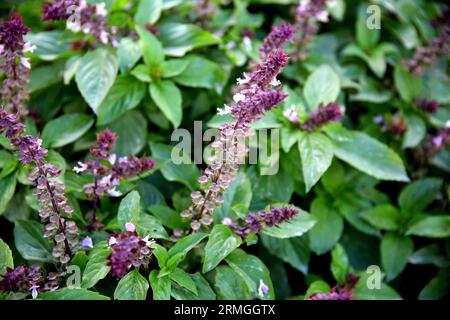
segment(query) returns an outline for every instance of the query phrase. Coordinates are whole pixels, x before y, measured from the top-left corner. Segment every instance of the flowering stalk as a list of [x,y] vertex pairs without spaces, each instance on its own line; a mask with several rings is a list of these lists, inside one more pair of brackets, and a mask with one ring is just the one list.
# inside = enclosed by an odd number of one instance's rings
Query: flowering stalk
[[276,77],[287,63],[288,57],[283,51],[276,51],[271,54],[249,74],[244,73],[244,79],[238,79],[239,92],[233,96],[235,104],[231,106],[225,105],[224,110],[219,109],[220,114],[232,114],[234,122],[222,124],[219,131],[219,138],[211,145],[214,155],[209,159],[211,163],[205,170],[199,179],[201,190],[191,193],[192,204],[189,208],[181,213],[181,217],[191,219],[191,231],[196,232],[203,226],[208,227],[213,221],[211,214],[217,206],[223,203],[222,194],[230,185],[235,178],[239,167],[240,161],[246,155],[246,150],[242,144],[242,139],[251,134],[250,125],[257,120],[266,112],[285,99],[287,95],[278,90],[273,90],[272,86],[280,85]]
[[40,204],[39,215],[42,221],[46,223],[44,237],[55,242],[55,246],[53,250],[53,255],[62,265],[66,265],[73,254],[73,250],[78,241],[78,230],[76,225],[73,221],[67,220],[61,215],[65,214],[68,218],[73,211],[72,207],[67,205],[67,199],[64,193],[64,185],[54,179],[61,174],[61,170],[56,168],[52,164],[45,161],[45,157],[48,151],[41,146],[42,140],[31,135],[24,135],[25,126],[18,121],[18,116],[12,114],[1,108],[0,113],[0,135],[4,132],[6,136],[10,141],[11,145],[17,148],[19,152],[19,159],[25,166],[33,162],[36,166],[29,175],[29,179],[36,187],[34,194],[38,199]]
[[147,237],[143,238],[139,237],[132,223],[127,223],[126,228],[127,232],[116,235],[110,237],[109,244],[112,250],[111,254],[108,257],[108,264],[111,268],[110,272],[112,276],[121,278],[126,275],[131,267],[139,268],[142,267],[146,268],[149,264],[149,260],[152,254],[151,246],[154,242]]
[[450,52],[450,9],[447,9],[431,23],[437,32],[437,36],[427,41],[427,44],[416,49],[412,59],[405,61],[404,63],[407,69],[414,75],[419,76],[423,75],[426,67],[431,65],[433,65],[439,54],[446,58]]
[[301,32],[298,33],[294,39],[294,43],[297,51],[291,56],[295,61],[304,59],[308,56],[304,49],[310,42],[312,38],[316,35],[319,30],[318,21],[323,22],[328,22],[328,12],[324,9],[328,0],[301,0],[296,9],[296,14],[295,18],[297,27]]
[[317,293],[312,295],[305,300],[354,300],[353,292],[355,287],[358,282],[360,277],[355,275],[350,274],[345,278],[345,283],[336,285],[327,293]]
[[259,51],[261,59],[265,59],[271,52],[282,49],[282,48],[286,42],[292,42],[293,36],[297,32],[297,28],[284,21],[282,21],[279,26],[273,25],[271,31],[264,40],[263,44],[261,46]]
[[40,271],[40,267],[37,263],[29,267],[21,265],[13,269],[7,267],[6,272],[0,279],[0,292],[24,292],[26,293],[31,291],[33,298],[34,298],[40,293],[57,290],[59,286],[60,274],[56,273],[50,273],[46,275]]
[[4,74],[4,78],[2,88],[0,92],[2,102],[5,108],[15,114],[19,112],[25,114],[25,103],[29,97],[29,92],[26,87],[29,77],[30,66],[29,59],[24,57],[24,53],[34,50],[29,42],[25,42],[23,38],[31,29],[23,25],[23,20],[19,15],[15,14],[11,19],[0,26],[0,68]]
[[97,134],[97,138],[96,143],[91,146],[90,151],[91,160],[84,163],[79,161],[77,166],[73,170],[78,173],[84,172],[94,176],[93,183],[84,185],[84,193],[93,201],[93,210],[89,219],[91,222],[90,229],[97,230],[104,226],[96,220],[97,211],[99,199],[106,194],[113,196],[120,196],[121,194],[114,187],[119,185],[121,180],[137,176],[153,168],[155,164],[152,160],[145,158],[141,159],[133,156],[117,158],[115,154],[111,153],[114,147],[114,143],[117,139],[116,135],[108,129]]
[[84,0],[55,0],[51,1],[45,2],[42,9],[44,21],[67,21],[67,28],[74,32],[81,32],[92,35],[96,40],[103,44],[111,43],[112,47],[117,47],[117,42],[114,36],[117,31],[113,28],[109,28],[106,19],[107,12],[105,7],[105,3],[98,3],[94,5],[90,5]]
[[381,115],[376,116],[374,120],[375,123],[381,125],[381,130],[384,132],[389,132],[393,134],[397,137],[399,137],[403,135],[407,130],[407,128],[405,120],[403,116],[402,117],[399,113],[395,113],[390,119],[387,119]]
[[307,120],[299,125],[301,129],[307,131],[311,132],[316,130],[320,128],[329,123],[334,122],[340,121],[343,115],[340,105],[336,103],[330,103],[324,107],[320,107],[315,111],[310,113]]
[[234,233],[238,235],[244,239],[251,233],[258,234],[262,231],[264,226],[271,227],[282,223],[289,220],[300,212],[296,208],[285,207],[281,208],[271,207],[270,210],[262,210],[256,213],[250,212],[247,216],[244,221],[244,225],[242,227],[236,222],[227,217],[223,219],[223,224],[230,226]]

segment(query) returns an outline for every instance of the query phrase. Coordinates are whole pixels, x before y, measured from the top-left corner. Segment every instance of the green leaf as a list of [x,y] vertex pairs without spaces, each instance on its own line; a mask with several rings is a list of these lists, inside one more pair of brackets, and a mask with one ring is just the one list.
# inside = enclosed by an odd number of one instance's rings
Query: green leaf
[[162,45],[156,37],[150,32],[143,27],[137,26],[136,30],[140,37],[141,46],[142,54],[145,64],[153,69],[159,66],[164,60],[164,53]]
[[168,240],[169,236],[159,220],[151,215],[145,214],[140,215],[140,216],[131,218],[131,221],[135,226],[138,233],[142,236],[148,236],[151,238]]
[[147,65],[143,64],[139,64],[132,70],[130,74],[140,81],[143,82],[152,82],[153,80],[151,76],[151,71],[149,67]]
[[186,186],[193,192],[196,188],[198,183],[197,180],[200,174],[198,167],[192,162],[189,156],[183,153],[182,157],[183,163],[177,164],[173,162],[171,157],[172,153],[179,154],[176,147],[155,143],[151,143],[150,146],[152,153],[152,155],[155,160],[161,167],[161,171],[165,179],[169,181],[176,181],[182,183]]
[[124,197],[120,203],[117,218],[118,224],[123,231],[126,231],[125,224],[132,221],[132,219],[139,219],[141,210],[140,201],[140,196],[137,191],[133,191],[129,193]]
[[163,0],[140,0],[139,7],[138,5],[137,11],[134,18],[135,22],[140,25],[151,24],[155,24],[158,20],[161,14],[163,7]]
[[283,261],[290,264],[290,265],[304,274],[308,274],[308,268],[310,257],[310,251],[308,243],[305,237],[297,237],[286,239],[280,239],[264,235],[261,235],[262,242],[269,252]]
[[81,137],[90,129],[94,122],[94,120],[91,116],[83,114],[66,114],[47,123],[42,132],[42,139],[46,147],[58,148],[66,145],[78,140]]
[[133,68],[136,63],[138,62],[142,55],[140,43],[135,41],[130,38],[124,38],[120,40],[119,47],[118,46],[119,66],[120,70],[122,74],[126,73]]
[[430,203],[438,196],[441,190],[443,182],[442,179],[434,178],[423,178],[425,179],[418,180],[410,184],[403,189],[400,194],[398,198],[398,202],[400,207],[403,211],[409,215],[415,212],[419,212],[425,210]]
[[249,300],[253,298],[249,288],[242,278],[231,268],[227,266],[219,266],[216,270],[214,279],[216,291],[220,300]]
[[450,273],[448,268],[446,269],[441,269],[436,277],[433,278],[421,291],[418,297],[419,300],[438,300],[444,298],[448,293],[450,281]]
[[102,48],[98,48],[85,54],[80,62],[80,66],[76,73],[76,82],[79,90],[86,101],[95,113],[106,96],[113,84],[117,75],[119,63],[117,56],[106,49]]
[[310,242],[310,247],[316,254],[320,255],[332,249],[340,238],[343,230],[343,219],[337,211],[330,204],[325,198],[319,197],[314,200],[311,205],[311,215],[315,218],[317,222],[309,232]]
[[320,133],[313,133],[303,136],[299,141],[298,146],[301,158],[303,175],[306,191],[307,192],[318,182],[321,177],[330,166],[333,158],[333,145],[328,137]]
[[[266,300],[271,300],[275,298],[273,287],[269,271],[262,261],[255,256],[251,255],[240,249],[236,249],[225,259],[232,269],[243,279],[253,296]],[[269,292],[263,296],[259,296],[259,286],[261,285],[261,281],[269,287]]]
[[399,228],[399,224],[400,214],[397,208],[390,204],[382,204],[362,212],[360,216],[366,220],[372,225],[379,229],[388,230],[396,230]]
[[167,227],[171,229],[175,229],[179,228],[182,229],[186,227],[186,223],[183,222],[180,216],[179,212],[176,211],[164,205],[153,205],[147,208],[149,212],[161,221],[162,224]]
[[402,67],[401,65],[396,65],[394,72],[394,81],[397,91],[402,99],[406,102],[410,102],[420,94],[421,90],[422,83],[421,82],[421,78],[413,75]]
[[180,125],[183,117],[182,113],[182,98],[181,93],[177,86],[171,81],[167,80],[159,80],[161,81],[156,81],[150,84],[150,93],[152,98],[156,104],[166,117],[174,126],[176,128]]
[[329,103],[335,102],[339,94],[340,90],[340,81],[339,77],[331,67],[327,65],[322,65],[313,72],[307,79],[305,83],[304,90],[304,95],[309,107],[309,112],[318,109],[321,104],[325,105]]
[[174,298],[178,300],[215,300],[216,296],[214,292],[211,288],[207,280],[198,272],[191,276],[196,286],[198,294],[196,295],[188,290],[176,284],[172,284],[172,289],[171,293]]
[[198,232],[184,237],[178,241],[176,243],[174,246],[170,248],[168,252],[170,257],[180,254],[186,255],[189,251],[202,241],[204,238],[208,236],[208,234],[200,232]]
[[153,294],[153,300],[170,300],[171,290],[171,282],[169,276],[159,277],[159,271],[155,270],[153,270],[150,274],[149,276],[150,284],[152,288]]
[[129,110],[134,109],[141,101],[144,97],[146,92],[146,85],[130,76],[119,76],[116,80],[109,93],[97,110],[97,124],[98,126],[107,124],[115,120],[124,114]]
[[366,49],[370,49],[375,47],[379,40],[380,36],[380,30],[375,28],[370,30],[367,25],[370,16],[367,12],[368,4],[364,2],[359,5],[358,9],[358,13],[356,23],[356,37],[359,44],[362,48]]
[[405,118],[407,126],[407,130],[404,136],[403,141],[402,148],[412,148],[418,146],[425,136],[426,134],[426,127],[425,122],[418,116],[414,115],[410,115],[406,114]]
[[345,279],[350,267],[348,258],[346,253],[343,247],[339,244],[337,244],[331,253],[331,255],[332,259],[330,268],[333,275],[337,283],[344,283]]
[[175,77],[174,80],[181,85],[188,87],[212,89],[216,90],[217,93],[221,93],[224,86],[228,78],[224,68],[213,62],[212,61],[196,55],[190,55],[185,60],[188,64],[184,71]]
[[202,271],[203,273],[207,273],[213,269],[235,249],[239,247],[242,241],[240,237],[234,234],[232,230],[227,226],[219,224],[214,226],[212,230],[207,243],[205,247],[205,256]]
[[189,51],[199,47],[207,46],[217,44],[221,42],[220,38],[194,25],[184,24],[172,22],[170,22],[159,25],[160,34],[159,38],[163,44],[165,53],[170,56],[184,56]]
[[143,148],[147,141],[147,120],[138,110],[131,110],[113,122],[105,126],[100,127],[101,130],[107,127],[109,129],[117,134],[118,138],[115,145],[115,153],[119,156],[127,156],[138,154]]
[[25,36],[25,40],[30,42],[37,47],[32,54],[37,56],[41,59],[47,61],[52,61],[57,59],[68,53],[69,48],[69,44],[71,40],[66,33],[59,31],[47,31],[49,32],[30,33]]
[[89,255],[89,259],[84,269],[82,279],[81,287],[88,289],[94,286],[99,281],[105,278],[108,274],[110,270],[107,257],[111,254],[111,249],[107,245],[105,241],[96,244],[93,249]]
[[401,296],[393,289],[385,283],[381,282],[380,288],[374,288],[370,289],[367,283],[369,277],[374,275],[370,275],[364,272],[360,274],[360,278],[357,284],[353,293],[354,298],[358,300],[402,300]]
[[14,174],[9,174],[9,175],[0,179],[0,215],[4,213],[7,208],[8,204],[14,195],[16,187],[16,175]]
[[388,233],[383,236],[380,246],[381,254],[381,260],[383,268],[386,272],[387,276],[387,280],[389,281],[397,277],[403,270],[407,264],[410,256],[412,255],[414,248],[414,244],[411,238],[398,235],[394,233]]
[[196,295],[198,294],[196,285],[194,281],[192,280],[191,275],[187,274],[186,272],[179,268],[175,268],[173,272],[169,274],[170,279],[175,282],[182,287],[185,288]]
[[161,65],[160,72],[161,70],[161,75],[163,78],[167,78],[174,77],[179,75],[185,71],[189,64],[189,61],[184,59],[173,59],[175,60],[164,61]]
[[280,238],[280,239],[296,237],[301,236],[312,228],[313,228],[317,221],[314,217],[305,211],[298,208],[295,208],[300,212],[291,219],[275,226],[269,227],[264,227],[263,234],[276,238]]
[[0,240],[0,274],[1,276],[5,272],[6,268],[13,268],[14,266],[13,258],[12,253],[8,245],[1,239]]
[[442,215],[438,216],[432,216],[424,218],[420,220],[414,224],[407,230],[406,235],[414,235],[423,237],[434,238],[445,238],[450,236],[450,216]]
[[351,131],[348,140],[342,140],[340,141],[334,140],[335,148],[334,152],[337,157],[353,166],[359,170],[367,174],[382,180],[405,181],[410,181],[407,175],[401,159],[395,152],[382,143],[374,139],[366,134],[361,132]]
[[15,223],[14,232],[15,246],[24,259],[33,261],[48,262],[53,262],[52,249],[48,240],[43,237],[44,231],[43,225],[37,222],[28,220],[17,220]]
[[146,300],[147,292],[149,288],[149,284],[146,278],[141,275],[137,269],[134,269],[123,277],[119,282],[114,292],[114,300]]
[[305,299],[309,298],[310,297],[315,294],[320,293],[327,293],[329,292],[331,288],[330,287],[325,281],[321,280],[317,280],[312,283],[311,284],[308,288],[305,295]]
[[156,258],[158,262],[158,264],[161,269],[165,267],[169,256],[167,250],[162,246],[158,244],[154,243],[150,246],[153,248],[153,254]]
[[55,291],[43,293],[38,295],[38,299],[47,300],[110,300],[110,298],[95,292],[80,288],[63,288]]

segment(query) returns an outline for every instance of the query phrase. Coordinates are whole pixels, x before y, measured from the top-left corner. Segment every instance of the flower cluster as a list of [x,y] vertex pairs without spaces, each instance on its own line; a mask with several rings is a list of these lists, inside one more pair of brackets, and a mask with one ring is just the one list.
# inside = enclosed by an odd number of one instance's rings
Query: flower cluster
[[375,117],[374,122],[377,124],[381,125],[381,130],[384,132],[389,132],[393,134],[394,136],[399,137],[404,134],[407,130],[407,128],[406,123],[404,117],[400,115],[402,114],[396,113],[395,114],[386,119],[383,115],[379,115]]
[[325,9],[328,0],[301,0],[299,5],[297,6],[295,18],[297,27],[300,31],[294,39],[296,50],[292,57],[295,60],[302,60],[307,57],[307,53],[305,52],[305,48],[310,42],[312,38],[316,35],[319,30],[318,22],[328,22],[328,13]]
[[446,147],[450,145],[450,123],[448,123],[445,127],[441,129],[438,133],[433,136],[429,136],[425,144],[424,149],[424,155],[426,159],[431,159],[441,151],[445,149]]
[[234,121],[222,124],[220,128],[219,137],[212,145],[213,155],[210,159],[210,164],[199,178],[201,191],[196,191],[191,194],[192,204],[189,208],[181,213],[181,217],[191,219],[191,231],[198,231],[202,225],[209,226],[213,221],[211,214],[215,208],[223,202],[222,194],[230,185],[235,178],[240,164],[247,151],[241,141],[251,134],[250,125],[257,120],[266,112],[285,99],[287,95],[278,90],[272,88],[280,84],[276,78],[288,61],[288,57],[284,52],[276,50],[268,55],[266,59],[250,73],[244,73],[244,79],[238,79],[238,91],[233,98],[235,103],[231,106],[225,105],[224,109],[219,109],[219,114],[232,114]]
[[61,170],[55,168],[52,164],[45,161],[45,157],[48,150],[42,147],[42,140],[30,135],[24,135],[25,126],[18,122],[18,117],[2,109],[0,112],[0,135],[4,132],[6,136],[10,141],[12,146],[16,147],[19,151],[19,159],[25,166],[34,162],[35,168],[30,172],[29,179],[36,187],[34,194],[40,203],[39,215],[41,219],[45,224],[45,232],[44,236],[50,240],[55,241],[55,246],[53,250],[53,255],[60,263],[64,265],[68,263],[73,253],[73,248],[78,244],[78,230],[76,225],[73,221],[67,220],[63,216],[70,217],[73,210],[72,206],[67,205],[67,199],[64,193],[64,184],[55,180],[61,174]]
[[223,220],[223,224],[230,226],[234,233],[240,236],[245,239],[250,233],[259,234],[262,230],[264,226],[271,227],[273,226],[289,220],[293,217],[299,213],[299,210],[291,207],[285,207],[279,208],[275,207],[271,207],[270,210],[262,210],[256,213],[251,211],[247,216],[244,221],[245,222],[243,226],[241,226],[236,222],[227,217]]
[[46,275],[40,271],[40,267],[37,263],[29,267],[21,265],[15,268],[16,269],[7,268],[5,273],[0,280],[0,292],[25,292],[23,293],[31,292],[34,299],[39,292],[40,293],[57,290],[59,285],[60,275],[57,273],[50,273]]
[[344,284],[339,284],[334,287],[327,293],[317,293],[310,296],[307,300],[354,300],[353,293],[355,287],[360,277],[355,275],[350,275],[347,276]]
[[432,65],[435,61],[438,55],[441,55],[446,58],[450,52],[450,10],[445,10],[442,14],[435,19],[432,23],[437,32],[437,36],[427,41],[427,44],[416,49],[412,59],[405,61],[405,65],[411,73],[417,76],[423,75],[426,67]]
[[195,17],[199,24],[203,27],[205,27],[207,23],[218,10],[218,8],[212,0],[196,0],[194,4],[192,9],[195,14]]
[[432,100],[425,98],[417,98],[415,101],[415,103],[419,108],[428,113],[436,113],[439,108],[439,103],[433,100]]
[[22,18],[18,15],[14,14],[11,19],[0,26],[0,68],[3,72],[4,78],[0,93],[3,104],[7,109],[14,113],[20,112],[25,113],[24,103],[28,100],[29,92],[26,87],[28,82],[30,65],[29,59],[24,57],[24,53],[32,51],[33,47],[30,43],[24,41],[24,36],[29,32],[29,28],[24,26]]
[[331,103],[323,107],[322,107],[313,112],[308,115],[308,119],[303,123],[300,124],[300,128],[307,131],[311,132],[316,130],[321,127],[331,122],[336,122],[342,119],[343,113],[338,103]]
[[282,49],[283,45],[287,42],[291,42],[294,35],[297,31],[297,29],[286,22],[282,21],[279,26],[273,25],[271,31],[267,37],[265,38],[263,43],[260,48],[260,57],[263,59],[267,57],[270,53],[276,50]]
[[107,11],[103,2],[92,5],[88,4],[85,0],[57,0],[45,2],[42,9],[43,13],[43,20],[46,21],[59,21],[57,20],[67,21],[67,28],[74,32],[81,32],[92,35],[96,40],[103,44],[112,43],[110,44],[114,47],[118,46],[117,41],[114,36],[117,31],[113,28],[109,28],[106,18]]
[[114,188],[119,185],[121,180],[131,178],[139,175],[153,168],[155,164],[152,160],[145,158],[138,158],[134,156],[117,158],[115,154],[111,153],[114,147],[114,144],[117,139],[116,135],[108,129],[97,134],[97,142],[90,147],[90,155],[92,159],[86,162],[78,162],[78,166],[73,169],[77,173],[86,172],[94,177],[94,182],[84,185],[84,192],[93,202],[93,211],[89,219],[92,223],[92,229],[100,229],[102,226],[96,219],[96,212],[99,199],[106,194],[113,196],[120,196],[121,194]]
[[126,275],[131,267],[139,268],[148,266],[150,258],[152,254],[151,245],[155,242],[148,239],[148,237],[144,238],[139,237],[133,224],[127,222],[126,226],[127,232],[110,237],[109,244],[112,250],[111,254],[108,257],[108,264],[111,268],[110,272],[112,276],[121,278]]

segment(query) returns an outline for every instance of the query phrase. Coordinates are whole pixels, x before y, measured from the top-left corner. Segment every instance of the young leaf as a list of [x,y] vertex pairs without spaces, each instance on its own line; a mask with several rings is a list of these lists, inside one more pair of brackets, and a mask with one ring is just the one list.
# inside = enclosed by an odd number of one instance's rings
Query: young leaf
[[311,205],[311,215],[318,221],[316,223],[309,233],[311,249],[317,254],[320,255],[328,251],[333,248],[341,236],[343,229],[343,219],[340,215],[325,198],[316,198]]
[[94,120],[92,116],[81,114],[66,114],[56,119],[49,121],[44,128],[42,134],[42,139],[45,146],[54,148],[58,148],[64,146],[73,142],[77,140],[85,134],[90,128],[93,124]]
[[168,240],[169,236],[159,220],[151,215],[145,214],[140,215],[140,216],[131,218],[131,221],[135,226],[138,233],[143,237],[148,236],[151,238]]
[[332,260],[330,268],[333,275],[337,283],[344,283],[345,279],[350,267],[348,257],[343,247],[339,244],[337,244],[331,253]]
[[125,224],[129,222],[133,219],[138,219],[140,215],[141,210],[140,203],[140,194],[136,191],[131,191],[121,202],[119,208],[117,217],[118,223],[121,229],[125,232]]
[[325,105],[332,102],[335,102],[339,94],[340,90],[340,81],[339,77],[331,67],[327,65],[322,65],[313,72],[307,79],[304,88],[304,95],[308,105],[310,111],[316,110],[321,104]]
[[429,204],[437,197],[440,192],[443,183],[442,179],[436,178],[423,178],[425,179],[418,180],[410,184],[403,189],[400,194],[398,200],[399,205],[403,212],[407,213],[409,216],[415,212],[420,212],[426,209]]
[[149,31],[142,27],[138,26],[137,25],[136,30],[140,37],[142,54],[145,64],[151,68],[152,70],[159,67],[164,60],[164,53],[163,48],[161,44],[157,38]]
[[359,170],[367,174],[382,180],[405,181],[410,181],[407,175],[401,159],[395,152],[382,143],[376,140],[364,133],[360,132],[352,131],[348,140],[334,140],[335,147],[334,152],[337,157],[353,166]]
[[177,242],[174,246],[170,248],[168,252],[170,257],[172,257],[181,253],[181,254],[185,255],[205,238],[209,235],[208,234],[200,232],[198,232],[184,237],[178,241]]
[[167,80],[159,80],[161,81],[156,81],[150,84],[150,93],[152,98],[156,104],[163,113],[171,122],[176,129],[181,123],[182,119],[182,98],[181,93],[177,86],[172,83],[174,82]]
[[407,264],[410,256],[412,255],[414,248],[414,244],[411,238],[398,235],[394,233],[388,233],[383,236],[380,247],[381,253],[381,259],[382,265],[387,274],[387,280],[389,281],[393,279],[399,275],[403,270]]
[[106,277],[110,270],[108,263],[107,257],[111,254],[111,250],[104,241],[96,244],[95,246],[89,255],[89,259],[84,269],[82,279],[81,287],[88,289],[92,287],[99,281]]
[[106,49],[102,48],[98,48],[85,54],[80,62],[80,66],[76,73],[76,82],[79,90],[86,101],[95,113],[116,79],[119,64],[117,56]]
[[404,69],[401,65],[396,65],[394,72],[394,81],[397,91],[402,99],[406,102],[410,102],[420,94],[421,90],[421,78],[413,75],[408,71]]
[[158,20],[161,14],[163,7],[163,0],[140,0],[140,2],[136,13],[134,19],[137,24],[142,25],[150,24],[151,25],[155,24]]
[[399,222],[400,214],[397,208],[389,204],[382,204],[362,212],[360,216],[366,220],[372,225],[380,229],[389,230],[397,230],[399,227]]
[[205,256],[202,271],[203,273],[207,273],[213,269],[225,258],[235,249],[239,247],[242,241],[240,237],[234,234],[231,229],[227,226],[220,224],[216,224],[213,228],[209,237],[209,239],[205,247]]
[[170,300],[171,292],[171,282],[169,276],[167,276],[159,277],[159,271],[155,270],[154,270],[150,272],[149,278],[150,284],[152,288],[153,294],[153,300]]
[[333,157],[333,145],[328,137],[320,133],[312,133],[304,136],[299,140],[298,146],[301,158],[303,175],[306,191],[307,192],[316,184],[331,164]]
[[149,284],[146,278],[141,275],[137,269],[134,269],[122,278],[119,282],[114,292],[114,299],[119,300],[146,300],[147,292],[149,288]]
[[443,238],[450,237],[450,216],[446,215],[438,215],[426,217],[420,220],[411,226],[409,228],[406,233],[408,235],[414,235],[423,237],[434,238]]
[[124,114],[129,110],[134,109],[141,101],[144,97],[146,92],[146,85],[130,76],[119,76],[116,80],[108,95],[104,100],[97,110],[97,126],[105,125],[112,122]]
[[0,240],[0,274],[1,276],[4,272],[6,268],[13,268],[14,266],[12,254],[11,250],[7,244],[1,239]]
[[264,227],[263,234],[276,238],[280,238],[280,239],[296,237],[301,236],[312,228],[313,228],[317,221],[312,215],[298,208],[296,209],[300,211],[295,217],[278,225],[270,227]]

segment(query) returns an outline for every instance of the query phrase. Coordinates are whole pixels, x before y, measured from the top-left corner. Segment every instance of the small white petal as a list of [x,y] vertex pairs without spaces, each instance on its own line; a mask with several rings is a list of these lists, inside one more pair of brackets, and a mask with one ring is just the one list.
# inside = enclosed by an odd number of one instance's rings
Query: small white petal
[[237,103],[241,101],[245,100],[245,98],[246,98],[244,94],[238,93],[233,96],[233,100]]
[[125,229],[129,232],[135,232],[136,230],[134,224],[130,222],[127,222],[125,225]]

